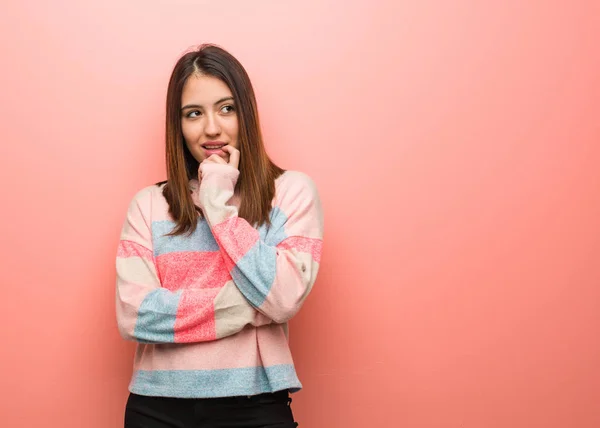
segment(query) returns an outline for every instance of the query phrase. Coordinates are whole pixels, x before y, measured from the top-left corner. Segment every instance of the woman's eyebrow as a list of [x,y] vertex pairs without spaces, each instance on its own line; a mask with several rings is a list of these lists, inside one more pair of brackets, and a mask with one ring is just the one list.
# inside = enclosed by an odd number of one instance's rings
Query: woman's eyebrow
[[[227,96],[220,99],[215,102],[214,105],[217,105],[225,101],[229,101],[229,100],[233,101],[235,97],[231,96]],[[196,104],[189,104],[184,106],[180,109],[182,110],[190,108],[200,108],[203,106]]]

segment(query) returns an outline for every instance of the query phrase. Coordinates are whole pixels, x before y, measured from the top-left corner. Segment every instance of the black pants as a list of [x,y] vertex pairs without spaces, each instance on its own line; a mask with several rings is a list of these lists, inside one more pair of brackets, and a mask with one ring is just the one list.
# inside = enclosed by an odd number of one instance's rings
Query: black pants
[[145,396],[130,393],[125,410],[125,428],[293,428],[299,426],[294,420],[290,405],[292,400],[287,390],[278,392],[253,396],[199,399],[193,399]]

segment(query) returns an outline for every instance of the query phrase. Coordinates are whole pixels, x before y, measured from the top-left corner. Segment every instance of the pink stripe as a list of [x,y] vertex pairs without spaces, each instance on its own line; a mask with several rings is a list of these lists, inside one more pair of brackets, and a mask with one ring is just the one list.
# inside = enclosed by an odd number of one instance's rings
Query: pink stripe
[[160,274],[162,286],[170,290],[186,289],[191,288],[201,289],[222,287],[231,277],[220,252],[193,252],[177,252],[167,253],[160,255],[156,258],[156,264]]
[[293,236],[286,239],[276,246],[277,248],[286,249],[294,249],[301,252],[310,253],[312,257],[316,262],[320,263],[321,258],[322,246],[322,240],[320,239]]
[[[281,325],[273,325],[273,327],[247,328],[234,335],[208,342],[188,343],[183,346],[153,346],[141,347],[135,357],[135,370],[214,370],[231,368],[252,367],[263,365],[294,364]],[[268,355],[263,350],[263,346],[268,346],[270,351]],[[273,329],[278,329],[282,332],[278,335]]]
[[287,343],[287,341],[282,325],[278,324],[271,324],[271,325],[259,328],[257,335],[257,346],[260,351],[261,361],[264,367],[282,364],[293,364],[293,362],[290,350],[288,346],[282,346],[281,343]]
[[153,262],[153,255],[152,251],[141,245],[135,242],[127,240],[121,240],[119,243],[117,253],[117,257],[125,258],[134,257],[139,257]]
[[229,260],[227,260],[229,268],[236,263],[257,243],[260,238],[258,231],[251,226],[245,219],[238,217],[233,217],[213,227],[212,231],[220,247],[225,249],[230,258],[233,263],[229,266]]
[[[220,290],[218,289],[210,289],[199,292],[192,290],[184,290],[181,296],[174,327],[176,343],[182,343],[207,341],[216,339],[214,307],[214,299]],[[197,327],[189,328],[190,325],[197,325]]]

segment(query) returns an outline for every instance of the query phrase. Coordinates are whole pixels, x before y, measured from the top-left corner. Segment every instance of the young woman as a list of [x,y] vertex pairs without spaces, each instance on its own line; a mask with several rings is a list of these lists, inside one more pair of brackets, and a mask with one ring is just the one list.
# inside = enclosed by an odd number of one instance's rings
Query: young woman
[[313,181],[304,173],[281,169],[270,160],[263,144],[254,92],[248,76],[241,64],[229,53],[215,45],[204,45],[178,59],[168,84],[166,112],[166,149],[167,181],[140,190],[131,201],[122,230],[117,256],[116,314],[121,336],[137,342],[134,366],[125,413],[125,428],[214,427],[280,428],[295,427],[290,394],[301,389],[287,341],[287,322],[297,313],[315,281],[322,249],[323,217],[319,196]]

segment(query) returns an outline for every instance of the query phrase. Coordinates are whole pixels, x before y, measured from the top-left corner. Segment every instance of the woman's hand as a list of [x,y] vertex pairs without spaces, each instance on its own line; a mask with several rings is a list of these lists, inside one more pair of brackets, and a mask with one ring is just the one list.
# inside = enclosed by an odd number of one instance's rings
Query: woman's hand
[[[201,165],[205,163],[216,163],[229,165],[237,169],[239,169],[240,151],[233,147],[228,145],[226,145],[221,149],[229,154],[229,161],[227,161],[220,156],[215,154],[212,155],[203,161],[202,161]],[[201,172],[199,168],[199,179],[201,179]]]

